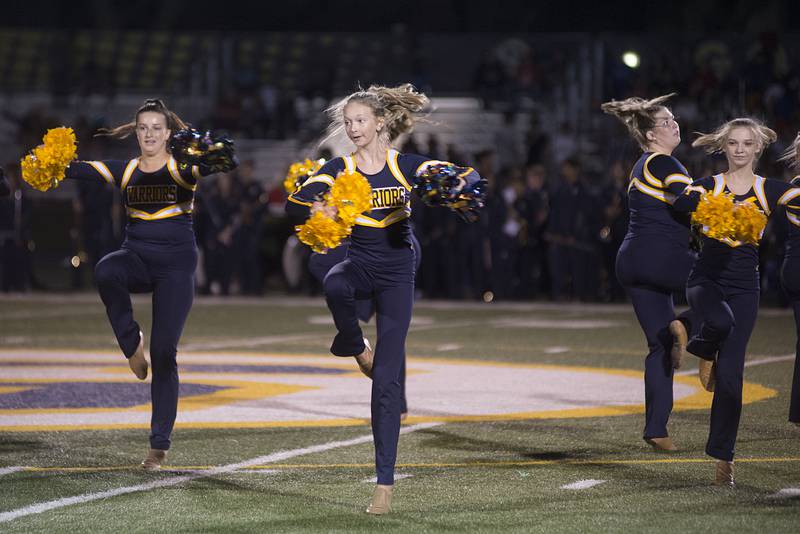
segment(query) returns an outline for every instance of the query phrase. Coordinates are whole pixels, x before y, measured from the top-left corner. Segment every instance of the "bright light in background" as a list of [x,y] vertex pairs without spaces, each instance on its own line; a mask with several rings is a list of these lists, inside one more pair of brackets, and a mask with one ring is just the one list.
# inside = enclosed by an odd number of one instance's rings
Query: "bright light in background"
[[631,51],[627,51],[623,53],[622,58],[623,63],[630,68],[634,69],[638,67],[640,63],[640,58],[637,52]]

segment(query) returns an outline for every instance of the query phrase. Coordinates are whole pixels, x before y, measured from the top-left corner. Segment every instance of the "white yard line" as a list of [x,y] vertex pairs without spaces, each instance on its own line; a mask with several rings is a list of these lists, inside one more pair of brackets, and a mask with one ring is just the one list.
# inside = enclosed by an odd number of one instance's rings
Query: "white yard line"
[[783,499],[788,498],[795,498],[800,497],[800,487],[796,488],[785,488],[780,490],[774,494],[769,496],[771,498]]
[[585,480],[580,480],[573,483],[568,484],[561,486],[561,489],[574,490],[581,490],[590,488],[602,484],[606,482],[606,480],[587,479]]
[[6,475],[25,470],[25,466],[8,466],[10,467],[6,467],[0,468],[0,476],[2,476]]
[[[234,472],[238,470],[258,465],[263,465],[283,461],[292,458],[309,454],[325,452],[333,449],[372,442],[374,436],[370,434],[351,439],[327,443],[308,447],[277,452],[236,463],[220,466],[188,475],[163,479],[139,485],[123,487],[102,492],[90,493],[43,502],[6,512],[0,513],[0,523],[10,521],[26,516],[45,512],[51,510],[137,492],[178,485],[195,480]],[[400,433],[404,434],[437,426],[443,423],[423,423],[401,428]]]

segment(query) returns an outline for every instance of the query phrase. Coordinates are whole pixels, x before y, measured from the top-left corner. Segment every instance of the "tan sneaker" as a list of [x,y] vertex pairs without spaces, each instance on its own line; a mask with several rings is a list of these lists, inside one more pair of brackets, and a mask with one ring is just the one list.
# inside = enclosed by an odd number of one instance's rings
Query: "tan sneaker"
[[714,485],[718,486],[735,487],[734,476],[734,464],[735,463],[721,460],[717,460],[716,465]]
[[164,463],[165,459],[167,455],[167,450],[154,449],[150,449],[148,454],[146,458],[141,462],[141,467],[146,470],[157,470],[161,468],[161,464]]
[[683,363],[686,353],[686,346],[688,342],[688,335],[685,326],[682,321],[675,319],[669,323],[669,331],[673,338],[673,344],[671,350],[671,361],[673,369],[679,369]]
[[144,349],[144,339],[143,334],[140,330],[140,342],[135,353],[128,359],[129,366],[135,375],[140,380],[144,380],[147,378],[148,370],[148,362],[145,356]]
[[370,514],[379,515],[388,514],[391,510],[391,504],[393,488],[393,485],[382,485],[376,485],[370,505],[367,507],[366,512]]
[[677,447],[669,436],[664,437],[654,438],[646,438],[645,440],[648,444],[652,446],[655,451],[662,452],[673,452],[678,450]]
[[368,340],[364,338],[365,349],[361,354],[354,356],[362,373],[372,379],[373,356],[374,357],[372,348]]
[[704,388],[709,392],[713,392],[715,388],[715,383],[716,379],[715,375],[716,371],[716,362],[702,359],[699,362],[698,373],[699,379]]

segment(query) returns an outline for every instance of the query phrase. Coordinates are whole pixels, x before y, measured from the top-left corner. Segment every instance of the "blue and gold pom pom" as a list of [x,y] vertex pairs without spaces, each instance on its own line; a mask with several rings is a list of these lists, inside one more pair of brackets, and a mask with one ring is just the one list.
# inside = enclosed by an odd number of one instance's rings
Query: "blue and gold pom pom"
[[484,207],[488,183],[484,178],[475,183],[463,186],[463,177],[469,170],[447,162],[440,162],[427,166],[419,171],[415,177],[413,187],[423,202],[429,206],[439,206],[446,207],[454,211],[463,219],[468,222],[473,222],[478,219],[480,210]]
[[188,165],[202,165],[207,167],[213,172],[227,172],[234,169],[237,165],[233,141],[228,136],[215,134],[210,131],[202,132],[195,129],[181,129],[172,135],[169,145],[170,151],[174,158],[180,163]]

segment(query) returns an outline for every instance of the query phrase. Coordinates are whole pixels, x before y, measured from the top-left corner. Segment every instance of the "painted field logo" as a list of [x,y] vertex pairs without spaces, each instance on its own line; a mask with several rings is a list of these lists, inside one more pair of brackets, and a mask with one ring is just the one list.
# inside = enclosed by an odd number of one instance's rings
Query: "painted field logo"
[[[181,379],[181,397],[177,424],[178,428],[361,425],[370,419],[370,385],[350,359],[317,356],[237,353],[180,353],[179,360]],[[641,372],[582,367],[411,358],[408,363],[407,395],[411,422],[557,418],[619,415],[642,412],[644,395]],[[135,381],[121,356],[114,353],[71,351],[2,351],[0,361],[0,431],[71,430],[141,427],[149,427],[149,384]],[[695,377],[675,377],[675,410],[709,408],[712,396],[701,389]],[[744,393],[746,403],[774,396],[776,391],[746,382]]]

